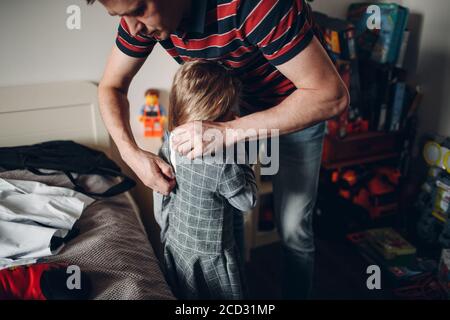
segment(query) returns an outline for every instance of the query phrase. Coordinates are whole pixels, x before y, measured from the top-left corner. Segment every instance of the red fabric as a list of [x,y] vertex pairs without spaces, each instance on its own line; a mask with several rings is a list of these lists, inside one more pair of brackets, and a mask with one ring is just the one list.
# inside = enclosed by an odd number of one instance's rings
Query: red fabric
[[36,264],[28,266],[13,267],[8,269],[0,270],[0,300],[46,300],[46,297],[43,295],[40,284],[41,277],[44,272],[58,266],[54,264],[42,264]]

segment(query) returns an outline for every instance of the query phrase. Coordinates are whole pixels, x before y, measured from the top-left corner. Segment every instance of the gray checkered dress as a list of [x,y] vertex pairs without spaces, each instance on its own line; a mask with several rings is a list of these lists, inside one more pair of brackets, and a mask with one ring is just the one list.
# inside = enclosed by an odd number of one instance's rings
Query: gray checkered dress
[[[254,174],[251,168],[245,165],[218,163],[211,158],[206,157],[195,163],[191,163],[177,153],[172,156],[176,163],[174,167],[176,173],[177,187],[169,196],[165,197],[155,194],[155,216],[162,229],[162,239],[164,243],[164,255],[167,279],[177,297],[183,299],[244,299],[241,258],[234,242],[233,223],[234,211],[249,211],[256,204],[256,186]],[[171,156],[167,137],[160,151],[160,156],[171,164]]]

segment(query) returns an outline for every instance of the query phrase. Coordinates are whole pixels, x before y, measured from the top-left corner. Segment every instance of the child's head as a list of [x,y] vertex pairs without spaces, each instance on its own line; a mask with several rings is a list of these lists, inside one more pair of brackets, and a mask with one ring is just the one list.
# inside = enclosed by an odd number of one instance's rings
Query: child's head
[[195,61],[188,62],[181,66],[175,76],[170,95],[169,114],[169,129],[170,131],[183,124],[193,121],[226,121],[231,117],[236,110],[239,99],[240,88],[239,81],[231,75],[231,73],[218,63],[207,61]]

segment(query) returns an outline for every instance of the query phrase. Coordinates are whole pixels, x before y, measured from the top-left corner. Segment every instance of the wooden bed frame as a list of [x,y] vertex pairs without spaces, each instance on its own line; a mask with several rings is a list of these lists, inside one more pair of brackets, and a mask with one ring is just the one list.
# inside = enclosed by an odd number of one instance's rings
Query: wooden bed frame
[[37,143],[52,140],[72,140],[106,152],[110,154],[110,140],[99,113],[97,98],[97,85],[87,82],[69,82],[9,87],[0,87],[0,146],[13,146]]

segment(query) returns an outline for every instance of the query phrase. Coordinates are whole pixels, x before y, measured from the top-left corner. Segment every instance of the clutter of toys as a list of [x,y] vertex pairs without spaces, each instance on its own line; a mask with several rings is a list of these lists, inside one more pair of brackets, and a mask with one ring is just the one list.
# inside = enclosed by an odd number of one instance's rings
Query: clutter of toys
[[449,293],[450,275],[449,271],[450,261],[450,251],[444,249],[439,265],[435,260],[418,258],[416,248],[407,241],[399,234],[394,230],[390,228],[384,228],[382,229],[374,229],[357,233],[349,234],[347,238],[357,249],[367,262],[380,267],[383,275],[387,275],[386,284],[393,289],[392,291],[395,297],[402,299],[438,299],[443,300],[449,298]]
[[[328,209],[335,212],[343,209],[341,220],[346,220],[344,230],[348,241],[356,248],[368,262],[379,266],[388,277],[394,293],[399,298],[447,298],[450,291],[450,225],[449,221],[450,205],[450,139],[438,138],[430,139],[424,150],[424,157],[430,167],[429,174],[415,205],[422,214],[417,229],[420,237],[428,243],[437,246],[442,253],[440,263],[434,257],[422,258],[415,247],[392,228],[372,228],[376,225],[383,225],[384,217],[398,217],[402,204],[402,193],[407,177],[411,175],[410,166],[418,119],[417,112],[422,96],[420,87],[410,84],[405,64],[410,35],[407,26],[409,10],[397,4],[381,3],[359,3],[349,6],[347,20],[335,19],[320,13],[315,13],[316,20],[322,30],[327,51],[350,92],[351,104],[347,112],[335,119],[328,121],[322,164],[321,187],[327,190],[319,205],[319,211],[322,217]],[[382,28],[369,28],[373,11],[368,9],[373,5],[379,7]],[[327,206],[327,199],[334,199],[332,208]],[[359,219],[363,211],[367,213],[368,219]]]
[[421,192],[416,203],[416,208],[420,213],[421,217],[418,224],[418,233],[421,238],[429,244],[442,246],[443,248],[450,249],[450,224],[449,220],[450,208],[450,138],[439,137],[435,137],[426,143],[423,152],[424,157],[426,162],[429,166],[428,176],[425,182],[422,186]]
[[[410,10],[397,4],[385,3],[358,3],[350,5],[346,20],[336,19],[315,11],[315,18],[324,36],[324,41],[327,51],[350,92],[351,102],[348,111],[336,118],[328,121],[323,153],[323,167],[331,172],[329,179],[339,196],[366,210],[371,221],[398,213],[400,205],[400,194],[403,182],[410,172],[410,165],[417,124],[417,112],[421,99],[420,87],[407,83],[407,73],[404,63],[407,52],[409,36],[407,25]],[[374,26],[370,28],[373,14],[372,5],[379,7],[382,28]]]
[[374,220],[397,212],[399,204],[399,187],[401,175],[397,168],[387,166],[370,168],[365,166],[359,166],[343,170],[337,170],[332,173],[331,178],[333,183],[336,184],[339,196],[351,202],[355,205],[362,207],[368,212],[370,218]]
[[[416,248],[391,228],[375,229],[349,234],[347,238],[368,262],[378,265],[389,277],[390,284],[394,288],[393,293],[400,298],[415,299],[419,298],[438,299],[450,299],[450,224],[449,220],[450,208],[450,138],[439,137],[435,136],[426,143],[423,152],[424,159],[429,166],[429,173],[415,204],[421,215],[417,228],[419,237],[428,244],[433,246],[441,251],[440,261],[418,257]],[[398,183],[399,173],[391,169],[384,168],[379,171],[375,171],[372,176],[362,169],[352,169],[342,172],[334,172],[332,176],[334,182],[339,185],[339,191],[340,195],[358,205],[364,206],[370,203],[376,206],[376,200],[380,206],[392,200],[395,193],[395,188],[388,188]],[[381,194],[368,202],[359,189],[361,185],[374,186],[378,190],[382,190]],[[367,179],[373,179],[374,175],[384,176],[374,180],[372,184],[367,183]],[[372,213],[372,217],[377,216]]]
[[384,131],[393,132],[405,130],[415,114],[420,96],[420,89],[408,84],[406,80],[407,73],[404,68],[404,63],[408,45],[409,33],[406,27],[410,10],[396,4],[380,3],[376,4],[380,9],[380,15],[382,28],[367,28],[371,18],[370,3],[353,4],[349,7],[347,20],[332,18],[320,13],[315,13],[315,18],[324,35],[324,40],[327,50],[348,88],[351,96],[351,104],[347,112],[335,119],[328,122],[328,134],[342,138],[350,134],[371,131]]

